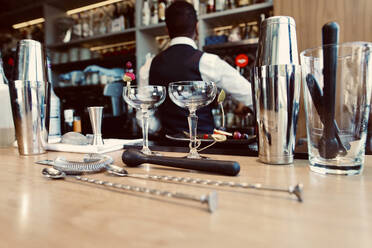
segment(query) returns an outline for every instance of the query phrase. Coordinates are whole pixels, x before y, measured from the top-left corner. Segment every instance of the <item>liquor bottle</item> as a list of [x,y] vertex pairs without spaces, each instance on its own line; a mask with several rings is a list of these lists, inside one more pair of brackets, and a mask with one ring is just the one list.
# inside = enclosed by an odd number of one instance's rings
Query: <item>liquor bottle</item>
[[113,15],[111,23],[111,32],[119,32],[124,30],[125,28],[124,19],[124,15],[121,11],[119,4],[120,3],[116,3],[115,5],[114,3],[114,8]]
[[50,84],[51,89],[50,96],[50,104],[49,119],[50,117],[49,124],[49,128],[48,141],[59,141],[59,140],[61,136],[61,115],[60,110],[61,112],[60,106],[61,106],[59,97],[55,94],[53,87],[53,83],[51,67],[50,60],[48,55],[46,59],[47,63],[47,68],[48,80]]
[[211,13],[215,11],[214,0],[208,0],[207,5],[207,13]]
[[64,131],[65,133],[74,131],[73,130],[73,121],[74,113],[74,109],[65,109],[64,112]]
[[200,9],[200,4],[199,0],[193,0],[193,5],[197,15],[199,15]]
[[151,24],[157,24],[159,19],[158,16],[158,9],[157,0],[155,0],[152,2],[151,11]]
[[159,22],[164,22],[165,20],[165,13],[166,5],[166,3],[167,5],[166,0],[159,0],[158,9]]
[[149,5],[148,0],[145,0],[143,5],[142,14],[142,23],[145,27],[146,26],[150,24],[150,9]]
[[225,6],[225,1],[223,0],[215,0],[215,10],[216,12],[223,11]]
[[126,18],[128,26],[128,28],[129,28],[135,27],[135,5],[133,1],[129,1],[127,12]]
[[74,116],[73,119],[73,131],[76,132],[80,133],[82,132],[81,121],[81,120],[80,116]]
[[235,1],[233,0],[226,0],[225,3],[225,7],[226,11],[227,9],[231,9],[235,8]]
[[252,1],[250,0],[238,0],[238,7],[241,7],[246,6],[252,3]]
[[11,103],[9,92],[9,89],[7,84],[7,80],[4,73],[3,68],[1,54],[0,52],[0,106],[1,104],[0,113],[1,116],[0,121],[0,147],[7,147],[12,145],[12,144],[15,140],[15,132],[12,114]]
[[105,15],[103,11],[102,10],[99,14],[99,25],[98,30],[99,30],[98,32],[99,34],[103,34],[107,33],[107,26],[105,20]]
[[78,39],[82,37],[82,30],[81,17],[79,12],[78,14],[72,15],[72,18],[74,22],[73,26],[72,39]]

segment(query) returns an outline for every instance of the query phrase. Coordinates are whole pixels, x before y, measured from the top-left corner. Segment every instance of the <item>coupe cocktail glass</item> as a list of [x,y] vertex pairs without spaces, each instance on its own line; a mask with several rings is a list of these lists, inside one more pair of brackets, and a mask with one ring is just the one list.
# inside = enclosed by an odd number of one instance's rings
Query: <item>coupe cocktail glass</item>
[[158,107],[162,103],[164,102],[166,95],[166,88],[163,86],[150,85],[146,86],[130,86],[124,87],[123,96],[124,100],[131,106],[141,111],[142,117],[143,149],[141,150],[144,154],[151,155],[152,153],[148,146],[148,127],[149,111]]
[[190,138],[190,145],[189,143],[190,151],[187,157],[190,158],[201,158],[197,150],[198,145],[197,134],[197,124],[198,118],[196,114],[196,110],[202,107],[206,106],[212,102],[216,96],[217,90],[216,84],[212,82],[202,81],[182,81],[170,83],[168,87],[168,91],[170,98],[174,103],[180,107],[189,109],[189,114],[188,118]]

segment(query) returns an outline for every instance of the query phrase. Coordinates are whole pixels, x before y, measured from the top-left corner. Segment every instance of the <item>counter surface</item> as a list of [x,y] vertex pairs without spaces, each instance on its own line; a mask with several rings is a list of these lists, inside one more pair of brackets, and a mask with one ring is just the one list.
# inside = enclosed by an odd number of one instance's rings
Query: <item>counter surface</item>
[[[239,182],[255,182],[275,186],[287,186],[301,182],[304,186],[304,202],[299,204],[293,196],[286,194],[241,189],[204,186],[191,186],[183,184],[165,183],[129,178],[119,178],[102,173],[88,176],[114,182],[201,195],[216,189],[219,195],[219,207],[213,215],[208,212],[206,206],[198,203],[117,190],[70,180],[50,180],[43,177],[40,172],[45,166],[33,162],[44,159],[53,159],[57,156],[64,156],[69,159],[82,159],[82,154],[74,154],[50,152],[37,156],[19,156],[16,148],[0,149],[1,162],[0,185],[1,204],[0,209],[0,227],[1,247],[275,247],[372,247],[372,156],[367,155],[364,173],[358,176],[327,176],[310,172],[307,160],[296,160],[293,166],[277,166],[260,164],[255,157],[208,155],[213,158],[238,161],[241,166],[240,176],[230,177],[198,173],[151,165],[146,165],[140,168],[129,168],[128,173],[144,173],[192,177]],[[122,150],[108,154],[114,158],[116,165],[123,165],[121,158]],[[163,153],[174,156],[181,156],[181,153]]]

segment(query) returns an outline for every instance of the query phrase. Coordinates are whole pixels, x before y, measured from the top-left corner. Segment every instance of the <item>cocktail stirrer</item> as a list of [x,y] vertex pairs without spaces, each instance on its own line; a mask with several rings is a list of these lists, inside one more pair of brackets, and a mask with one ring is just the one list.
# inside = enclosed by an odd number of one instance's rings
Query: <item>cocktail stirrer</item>
[[287,188],[279,188],[264,186],[258,183],[239,183],[224,181],[218,181],[205,179],[186,177],[181,177],[160,175],[138,174],[130,174],[124,169],[120,167],[111,164],[106,167],[108,172],[119,176],[123,176],[140,179],[147,179],[166,182],[186,183],[195,184],[226,187],[231,187],[248,189],[252,189],[268,191],[282,192],[291,194],[295,195],[298,201],[303,202],[302,195],[303,184],[298,184],[294,186],[290,186]]
[[113,188],[125,190],[129,191],[145,193],[159,196],[175,198],[186,200],[196,201],[206,205],[207,203],[209,212],[213,213],[217,208],[218,199],[216,191],[213,191],[206,195],[197,196],[178,192],[173,192],[136,186],[120,184],[96,179],[79,176],[69,175],[62,171],[52,168],[44,168],[41,173],[46,177],[53,179],[61,179],[72,178],[79,181],[94,184],[100,185]]

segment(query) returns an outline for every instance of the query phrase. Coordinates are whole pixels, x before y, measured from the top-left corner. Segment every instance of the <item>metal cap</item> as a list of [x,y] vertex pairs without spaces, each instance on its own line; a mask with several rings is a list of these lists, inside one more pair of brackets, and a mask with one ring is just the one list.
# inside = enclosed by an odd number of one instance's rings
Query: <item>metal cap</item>
[[255,65],[256,66],[274,65],[291,64],[299,64],[298,55],[295,22],[293,18],[288,16],[275,16],[266,19],[262,22],[260,30],[260,34]]
[[13,81],[19,80],[24,81],[36,81],[47,82],[47,77],[45,67],[46,64],[44,54],[41,43],[35,40],[25,39],[26,40],[21,40],[17,43],[17,47],[15,61],[15,66],[13,72]]

